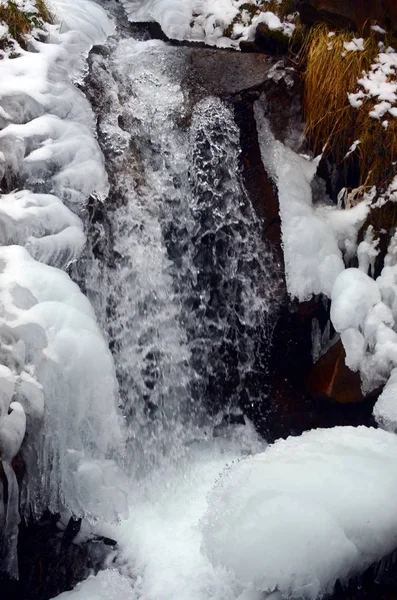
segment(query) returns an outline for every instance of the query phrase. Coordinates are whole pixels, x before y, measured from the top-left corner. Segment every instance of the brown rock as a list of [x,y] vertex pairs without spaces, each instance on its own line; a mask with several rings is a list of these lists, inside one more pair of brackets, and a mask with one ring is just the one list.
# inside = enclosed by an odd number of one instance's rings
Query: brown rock
[[190,50],[187,57],[185,82],[194,101],[210,95],[220,96],[236,94],[242,91],[259,86],[265,81],[270,70],[276,63],[277,59],[258,53],[243,53],[219,49],[197,48]]
[[319,21],[324,21],[337,28],[349,28],[355,30],[363,28],[366,23],[371,23],[376,22],[385,27],[392,30],[397,30],[397,5],[395,0],[299,0],[298,7],[303,23],[312,24]]
[[361,382],[359,373],[351,371],[345,364],[345,352],[341,340],[339,340],[316,362],[309,376],[308,385],[308,389],[314,398],[325,398],[342,404],[351,403],[362,402],[365,398],[361,391]]

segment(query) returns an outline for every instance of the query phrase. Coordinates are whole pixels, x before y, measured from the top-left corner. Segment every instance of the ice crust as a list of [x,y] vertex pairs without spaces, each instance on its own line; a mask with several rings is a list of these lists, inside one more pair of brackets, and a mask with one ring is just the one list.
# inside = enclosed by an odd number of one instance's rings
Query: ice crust
[[[98,524],[97,531],[119,541],[118,568],[131,584],[134,600],[255,600],[291,598],[313,600],[332,591],[337,579],[344,580],[362,572],[372,563],[380,560],[395,549],[397,542],[397,508],[394,501],[397,483],[397,437],[391,433],[366,427],[339,427],[328,430],[316,430],[277,442],[268,448],[258,440],[252,427],[247,424],[224,432],[224,436],[194,442],[178,463],[165,465],[134,489],[129,518],[111,526]],[[132,594],[119,576],[108,572],[87,581],[57,598],[124,600]]]
[[102,155],[95,137],[95,123],[89,103],[74,84],[84,77],[86,56],[93,45],[103,42],[114,29],[105,12],[90,0],[52,1],[50,7],[58,23],[49,25],[45,44],[29,37],[29,51],[21,49],[18,58],[0,60],[0,177],[11,192],[0,197],[0,451],[9,489],[7,506],[0,516],[0,527],[5,533],[0,549],[0,566],[17,576],[15,547],[18,521],[18,486],[10,464],[13,457],[20,451],[26,463],[27,475],[21,494],[22,509],[37,514],[48,508],[55,512],[65,507],[77,515],[112,520],[127,510],[124,480],[113,459],[116,454],[121,457],[124,437],[123,425],[117,411],[118,395],[113,360],[97,324],[92,306],[63,270],[78,258],[85,244],[85,236],[79,214],[92,193],[104,199],[109,189]]
[[394,501],[397,485],[397,437],[385,431],[362,427],[337,427],[329,430],[315,430],[277,442],[262,453],[233,464],[222,474],[209,497],[208,512],[202,521],[203,549],[215,564],[231,570],[241,582],[257,591],[272,592],[276,589],[281,597],[314,599],[332,591],[337,579],[345,581],[394,550],[397,543],[397,509]]

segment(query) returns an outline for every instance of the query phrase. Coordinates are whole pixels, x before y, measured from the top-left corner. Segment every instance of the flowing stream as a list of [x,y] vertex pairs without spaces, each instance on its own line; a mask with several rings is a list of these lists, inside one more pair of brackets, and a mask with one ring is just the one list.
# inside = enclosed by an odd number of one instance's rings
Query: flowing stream
[[243,185],[239,162],[239,132],[234,120],[232,107],[214,97],[205,97],[193,106],[184,79],[189,49],[149,39],[123,25],[117,8],[113,9],[121,26],[105,47],[92,51],[86,92],[98,116],[98,135],[106,160],[111,190],[105,205],[94,201],[86,215],[90,245],[74,274],[92,302],[113,354],[120,388],[120,407],[126,421],[128,436],[125,463],[130,483],[130,517],[110,532],[121,544],[117,563],[122,572],[132,578],[135,597],[153,600],[234,599],[244,592],[238,582],[225,569],[213,567],[200,550],[201,541],[198,524],[205,511],[207,493],[226,464],[244,454],[259,451],[264,445],[238,407],[247,402],[256,402],[264,391],[255,383],[266,370],[264,349],[270,344],[277,304],[271,259],[261,237],[261,227]]

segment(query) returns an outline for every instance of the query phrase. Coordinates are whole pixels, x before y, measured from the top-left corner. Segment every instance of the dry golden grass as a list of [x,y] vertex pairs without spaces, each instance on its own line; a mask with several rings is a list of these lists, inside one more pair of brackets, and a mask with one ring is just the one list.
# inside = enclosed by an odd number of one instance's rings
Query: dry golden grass
[[[369,113],[374,103],[368,98],[359,109],[351,107],[347,95],[358,90],[357,81],[365,71],[369,70],[379,52],[376,36],[372,34],[364,40],[364,51],[346,51],[343,44],[352,40],[352,32],[340,31],[329,37],[330,31],[326,25],[320,25],[311,29],[307,34],[301,53],[301,58],[304,68],[303,74],[304,84],[304,113],[306,125],[306,136],[316,154],[322,151],[338,164],[342,163],[352,143],[356,140],[361,140],[357,150],[359,156],[360,184],[366,187],[375,184],[382,186],[386,185],[392,176],[392,164],[397,158],[397,120],[388,114],[389,127],[385,130],[380,121],[370,117]],[[346,161],[352,161],[352,156]]]
[[46,4],[44,0],[36,0],[35,3],[36,8],[38,12],[37,13],[37,17],[46,23],[53,23],[54,21],[54,17],[51,13]]

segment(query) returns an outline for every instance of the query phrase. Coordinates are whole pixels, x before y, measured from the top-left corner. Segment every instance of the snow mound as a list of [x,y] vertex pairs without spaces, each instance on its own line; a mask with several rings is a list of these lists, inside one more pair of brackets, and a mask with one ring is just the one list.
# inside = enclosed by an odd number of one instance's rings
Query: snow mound
[[331,593],[337,580],[346,580],[392,552],[397,547],[397,507],[395,501],[397,490],[397,437],[385,431],[362,427],[339,427],[327,430],[315,430],[298,437],[278,441],[264,452],[236,463],[224,471],[209,497],[209,509],[201,524],[203,535],[203,549],[214,564],[231,569],[242,584],[256,591],[271,592],[278,589],[282,597],[314,599],[323,594]]
[[68,209],[56,196],[48,194],[34,194],[28,190],[17,192],[0,196],[0,241],[2,245],[17,245],[25,246],[36,260],[62,268],[66,267],[72,262],[78,258],[85,244],[85,238],[81,220]]
[[69,592],[65,592],[56,597],[59,600],[133,600],[137,597],[133,593],[131,586],[131,582],[125,577],[121,575],[116,571],[112,570],[99,572],[97,576],[92,576],[83,582],[78,584],[75,589]]

